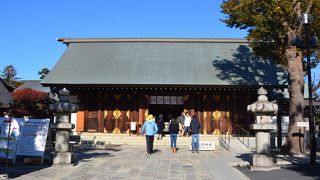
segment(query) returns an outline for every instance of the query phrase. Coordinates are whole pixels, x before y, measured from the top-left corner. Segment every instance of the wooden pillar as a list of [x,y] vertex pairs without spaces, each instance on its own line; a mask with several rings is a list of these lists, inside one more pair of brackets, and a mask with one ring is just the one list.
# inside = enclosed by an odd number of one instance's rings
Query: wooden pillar
[[192,116],[195,112],[195,102],[194,95],[184,95],[184,109],[188,111],[188,113]]
[[213,99],[211,95],[206,95],[205,97],[204,95],[203,108],[204,113],[203,118],[204,119],[203,122],[204,122],[203,127],[204,130],[203,133],[206,134],[211,132],[211,123],[212,119],[213,105]]
[[134,102],[135,98],[134,100],[134,95],[132,92],[130,95],[130,109],[129,107],[130,111],[129,121],[132,122],[134,121],[134,104],[135,100]]
[[133,97],[134,95],[133,113],[134,111],[133,115],[133,119],[135,122],[139,122],[139,96],[135,91]]
[[198,119],[201,125],[201,129],[200,132],[203,132],[203,125],[204,127],[203,120],[202,111],[201,107],[202,95],[198,92],[196,96],[196,101],[197,113]]
[[119,108],[121,112],[121,116],[119,120],[119,129],[122,131],[120,132],[125,132],[129,133],[128,130],[128,121],[130,117],[130,114],[128,112],[130,108],[130,96],[125,94],[122,94],[119,100],[119,103],[118,108]]
[[104,96],[100,94],[102,93],[100,92],[99,91],[98,100],[99,105],[98,108],[98,122],[99,126],[97,127],[99,127],[98,132],[99,132],[103,133],[104,131],[104,119],[103,112],[102,103],[104,99]]
[[[77,112],[77,116],[76,131],[79,132],[83,132],[85,130],[84,127],[84,109],[83,104],[78,104],[79,106],[79,111]],[[83,97],[81,92],[79,95],[80,102],[83,103]]]
[[139,97],[139,128],[140,126],[139,131],[140,134],[141,132],[141,128],[144,122],[145,116],[148,112],[147,113],[148,109],[148,98],[146,97],[147,95],[140,94]]
[[113,111],[115,110],[116,102],[113,94],[108,94],[107,99],[106,97],[105,108],[106,113],[105,122],[105,127],[107,132],[112,132],[115,127],[115,121],[113,117]]
[[81,112],[81,110],[77,112],[77,118],[76,131],[79,132],[83,132],[84,130],[84,111],[82,110]]

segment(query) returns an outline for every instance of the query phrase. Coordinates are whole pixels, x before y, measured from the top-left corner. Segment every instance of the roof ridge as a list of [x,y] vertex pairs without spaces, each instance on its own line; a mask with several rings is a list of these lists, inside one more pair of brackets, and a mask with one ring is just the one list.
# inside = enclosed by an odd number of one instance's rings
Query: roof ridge
[[162,42],[183,43],[248,43],[248,40],[244,38],[150,38],[144,37],[142,38],[57,38],[57,41],[67,44],[72,43],[101,43],[120,42]]

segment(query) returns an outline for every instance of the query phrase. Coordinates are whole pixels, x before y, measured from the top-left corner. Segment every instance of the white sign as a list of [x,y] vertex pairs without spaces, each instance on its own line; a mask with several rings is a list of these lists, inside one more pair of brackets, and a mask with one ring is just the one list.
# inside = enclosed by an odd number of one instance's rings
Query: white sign
[[131,131],[135,131],[136,129],[136,122],[131,122],[130,125],[130,129]]
[[[207,141],[201,142],[200,140],[199,145],[199,150],[204,151],[214,151],[215,149],[215,143],[213,142]],[[192,150],[192,147],[190,143],[190,150]]]
[[309,122],[297,122],[297,126],[300,127],[309,127]]
[[281,126],[282,132],[283,133],[287,133],[288,132],[289,122],[289,116],[281,116],[281,124],[282,128]]
[[45,147],[49,126],[49,119],[29,119],[29,120],[25,122],[23,128],[22,126],[21,136],[18,144],[17,155],[34,156],[43,156],[44,154]]
[[[23,119],[11,119],[11,120],[8,118],[0,118],[0,158],[7,158],[7,151],[8,153],[8,159],[14,159],[16,152],[17,145],[20,135],[20,129],[23,123]],[[9,132],[9,125],[10,127],[10,135]],[[9,139],[8,137],[9,134]],[[8,145],[9,142],[9,147]]]

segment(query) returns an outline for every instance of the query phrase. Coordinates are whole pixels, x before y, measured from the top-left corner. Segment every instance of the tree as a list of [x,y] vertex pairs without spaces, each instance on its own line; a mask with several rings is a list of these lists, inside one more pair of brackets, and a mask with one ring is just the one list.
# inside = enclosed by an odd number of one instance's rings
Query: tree
[[[294,38],[299,36],[303,38],[303,26],[298,22],[298,18],[304,12],[310,13],[314,17],[314,21],[311,25],[310,30],[311,35],[320,35],[320,1],[312,0],[266,0],[262,1],[252,0],[225,0],[221,6],[222,10],[227,16],[223,21],[230,27],[233,27],[247,30],[248,34],[247,39],[254,52],[261,57],[274,59],[277,63],[282,64],[286,69],[288,73],[289,91],[289,102],[290,100],[289,115],[290,119],[286,144],[286,149],[288,153],[295,154],[300,154],[299,140],[299,136],[292,136],[292,134],[299,133],[299,129],[296,125],[296,123],[303,120],[304,98],[303,94],[304,86],[304,73],[303,69],[304,65],[304,59],[305,51],[294,46],[291,43]],[[314,52],[318,56],[320,52]]]
[[14,103],[13,108],[13,115],[16,117],[31,116],[35,117],[44,118],[49,117],[48,112],[47,102],[49,99],[48,93],[39,91],[33,90],[29,88],[23,88],[25,89],[15,90],[12,95]]
[[17,73],[17,72],[16,68],[12,65],[10,65],[6,66],[0,73],[1,73],[1,76],[6,83],[14,87],[16,87],[17,83],[16,79],[21,79],[16,77]]
[[38,71],[38,75],[40,76],[40,79],[42,79],[51,71],[47,68],[42,68],[41,71]]

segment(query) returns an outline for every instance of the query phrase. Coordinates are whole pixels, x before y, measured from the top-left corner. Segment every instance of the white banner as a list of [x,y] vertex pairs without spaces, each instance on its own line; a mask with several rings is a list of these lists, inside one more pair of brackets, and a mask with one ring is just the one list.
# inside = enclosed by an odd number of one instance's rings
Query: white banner
[[[20,135],[20,131],[21,127],[23,124],[24,119],[18,119],[14,118],[10,120],[9,118],[0,118],[0,158],[7,158],[7,153],[6,153],[8,150],[8,159],[14,159],[16,152],[17,145]],[[8,139],[9,130],[9,126],[10,128],[10,134]],[[9,147],[8,145],[9,142]]]
[[32,156],[43,156],[45,148],[46,142],[49,126],[49,119],[30,119],[27,121],[25,121],[23,128],[22,126],[21,136],[18,144],[17,155]]

